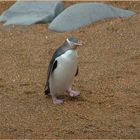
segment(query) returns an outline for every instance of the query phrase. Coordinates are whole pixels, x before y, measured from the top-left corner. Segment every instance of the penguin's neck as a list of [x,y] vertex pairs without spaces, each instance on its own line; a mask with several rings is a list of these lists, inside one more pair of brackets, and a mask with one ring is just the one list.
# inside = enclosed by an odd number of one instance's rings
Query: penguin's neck
[[77,51],[74,49],[70,49],[72,50],[69,50],[64,53],[64,57],[68,59],[74,60],[77,59]]

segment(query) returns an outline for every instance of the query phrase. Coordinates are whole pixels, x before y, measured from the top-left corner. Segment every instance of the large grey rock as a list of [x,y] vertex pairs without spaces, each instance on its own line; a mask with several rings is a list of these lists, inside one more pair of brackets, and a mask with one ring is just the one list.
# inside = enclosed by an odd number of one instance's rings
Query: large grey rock
[[125,17],[127,17],[131,16],[135,14],[134,12],[128,10],[124,10],[119,8],[117,8],[113,6],[101,3],[79,3],[81,4],[76,4],[71,6],[66,9],[53,20],[49,26],[49,29],[54,31],[61,32],[73,30],[85,25],[87,25],[94,22],[107,18]]
[[7,22],[4,25],[16,24],[21,25],[30,25],[36,23],[47,23],[52,21],[59,13],[63,11],[64,7],[63,8],[63,3],[59,1],[18,1],[13,5],[0,16],[0,21]]

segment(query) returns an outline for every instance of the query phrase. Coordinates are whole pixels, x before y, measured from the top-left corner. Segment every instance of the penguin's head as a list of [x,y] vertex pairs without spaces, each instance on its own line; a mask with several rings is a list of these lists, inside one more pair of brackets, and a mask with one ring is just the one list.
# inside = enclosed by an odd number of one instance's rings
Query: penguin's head
[[75,49],[79,46],[82,46],[82,42],[78,41],[78,39],[74,37],[70,37],[66,39],[67,44],[68,44],[71,49]]

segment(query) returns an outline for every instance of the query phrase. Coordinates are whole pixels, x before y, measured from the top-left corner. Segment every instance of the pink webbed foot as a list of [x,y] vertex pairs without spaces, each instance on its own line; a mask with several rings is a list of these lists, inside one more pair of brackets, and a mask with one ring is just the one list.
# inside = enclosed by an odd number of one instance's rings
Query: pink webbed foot
[[56,104],[61,104],[65,102],[61,99],[57,99],[56,97],[52,97],[53,103]]
[[75,91],[70,88],[67,92],[68,92],[68,93],[71,97],[75,97],[80,96],[80,92],[79,91]]

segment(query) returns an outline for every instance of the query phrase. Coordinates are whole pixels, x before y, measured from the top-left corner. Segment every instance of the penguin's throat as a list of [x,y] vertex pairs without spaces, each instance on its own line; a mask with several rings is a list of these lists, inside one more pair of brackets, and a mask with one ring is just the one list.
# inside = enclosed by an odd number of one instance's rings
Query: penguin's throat
[[69,47],[73,50],[76,50],[77,46],[75,45],[73,45]]

